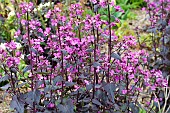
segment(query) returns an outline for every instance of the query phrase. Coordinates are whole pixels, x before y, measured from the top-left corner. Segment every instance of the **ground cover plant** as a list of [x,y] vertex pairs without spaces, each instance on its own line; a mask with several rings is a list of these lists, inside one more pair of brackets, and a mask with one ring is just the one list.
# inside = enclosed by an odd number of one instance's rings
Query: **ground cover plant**
[[[99,113],[121,113],[156,112],[160,111],[161,106],[157,110],[157,103],[164,102],[162,97],[159,97],[157,92],[164,90],[168,92],[168,83],[167,76],[164,76],[162,70],[159,68],[152,68],[148,60],[150,56],[149,52],[143,49],[136,51],[135,49],[138,45],[138,40],[133,36],[125,36],[120,38],[115,35],[115,27],[120,22],[119,18],[112,16],[111,11],[113,9],[117,12],[123,12],[123,10],[112,2],[105,0],[98,2],[95,0],[90,0],[94,4],[98,3],[93,15],[84,15],[84,11],[80,3],[71,4],[68,9],[64,10],[54,6],[54,3],[51,2],[38,8],[34,2],[21,2],[11,1],[15,4],[19,4],[15,11],[16,17],[15,21],[18,25],[15,33],[11,40],[3,43],[4,47],[0,47],[0,66],[1,75],[0,82],[7,82],[0,88],[3,89],[13,97],[9,106],[18,113],[30,112],[37,113],[82,113],[86,112]],[[104,21],[98,11],[103,7],[107,12],[106,16],[109,19]],[[148,98],[143,105],[139,99]],[[164,111],[168,113],[169,108],[165,106]]]

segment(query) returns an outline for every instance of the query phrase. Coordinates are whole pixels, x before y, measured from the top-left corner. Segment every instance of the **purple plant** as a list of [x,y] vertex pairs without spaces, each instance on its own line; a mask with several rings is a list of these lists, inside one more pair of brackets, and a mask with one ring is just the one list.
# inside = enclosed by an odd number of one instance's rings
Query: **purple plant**
[[167,113],[170,112],[170,106],[169,108],[170,100],[170,93],[169,89],[170,83],[169,77],[170,73],[169,69],[170,65],[170,45],[169,47],[170,41],[170,33],[169,35],[170,29],[170,12],[169,14],[170,6],[170,1],[168,0],[157,0],[153,1],[149,0],[145,0],[148,4],[146,11],[149,16],[150,25],[148,29],[147,30],[148,33],[150,33],[150,37],[152,42],[152,50],[150,56],[148,57],[149,59],[149,67],[154,68],[152,69],[157,69],[161,70],[164,77],[167,78],[168,83],[168,87],[163,89],[156,89],[156,91],[154,95],[158,98],[162,98],[162,100],[156,99],[155,98],[156,102],[157,100],[156,105],[158,109],[157,112]]
[[[35,8],[33,3],[20,3],[19,23],[20,27],[15,34],[15,40],[5,44],[7,49],[0,48],[1,69],[3,70],[3,76],[0,81],[4,81],[8,80],[10,83],[2,87],[13,96],[10,106],[18,112],[22,113],[25,111],[36,113],[47,112],[71,113],[76,112],[107,112],[111,113],[116,112],[139,112],[139,109],[144,109],[148,111],[154,111],[149,105],[144,107],[138,100],[138,98],[143,98],[141,94],[145,92],[147,95],[151,95],[146,103],[152,103],[155,99],[156,103],[160,98],[157,98],[154,94],[156,89],[167,87],[167,81],[163,76],[161,71],[157,69],[150,69],[147,59],[149,55],[145,50],[135,51],[131,48],[137,47],[137,41],[135,37],[131,36],[126,36],[120,39],[114,34],[114,30],[112,28],[119,21],[111,22],[110,8],[114,4],[104,0],[99,3],[99,6],[107,8],[109,21],[101,20],[99,13],[93,16],[89,15],[83,16],[84,12],[80,4],[72,4],[68,11],[70,15],[66,15],[58,8],[54,7],[45,11],[43,17],[45,21],[44,26],[35,13],[30,12]],[[16,46],[19,41],[23,47],[19,51]],[[26,65],[23,69],[19,68],[23,61]],[[22,87],[28,88],[25,92],[21,91]],[[114,6],[117,11],[123,11],[118,7]],[[29,76],[25,78],[26,74]]]

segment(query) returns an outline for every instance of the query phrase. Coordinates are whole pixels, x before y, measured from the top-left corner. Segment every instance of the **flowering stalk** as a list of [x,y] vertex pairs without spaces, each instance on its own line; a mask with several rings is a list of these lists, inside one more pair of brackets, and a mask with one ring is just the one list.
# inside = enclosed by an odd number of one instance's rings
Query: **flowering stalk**
[[[129,80],[128,76],[129,74],[127,72],[126,77],[126,91],[127,91],[126,95],[127,107],[128,112],[130,112],[129,107],[129,95],[128,97],[129,93],[129,87],[128,89],[129,84]],[[128,60],[127,62],[127,68],[128,66]]]
[[[34,59],[33,58],[33,57],[31,49],[31,40],[30,36],[29,23],[29,14],[27,10],[27,20],[28,24],[27,27],[27,31],[28,35],[27,33],[28,37],[28,41],[29,47],[29,51],[31,58],[29,59]],[[34,86],[33,88],[34,84],[34,77],[33,75],[32,78],[32,83],[31,88],[33,92],[34,88],[33,90]],[[30,64],[33,68],[33,65],[32,60],[30,60]],[[33,70],[31,68],[31,70],[32,76],[33,74]]]
[[[97,49],[98,51],[99,47],[98,49],[99,39],[99,29],[96,25],[96,31],[97,39],[97,43],[95,38],[94,41],[96,44],[95,45],[95,49]],[[96,84],[98,84],[99,78],[99,77],[96,72]],[[98,14],[98,10],[97,9],[96,16]],[[94,29],[94,28],[93,27],[93,29]],[[95,69],[95,71],[96,71],[96,70]]]
[[[30,60],[31,58],[30,63],[30,64],[32,67],[33,68],[33,63],[32,61],[33,57],[31,49],[32,48],[31,43],[30,33],[29,24],[29,13],[28,10],[26,14],[27,16],[27,20],[28,24],[27,27],[27,31],[28,35],[27,33],[28,37],[28,42],[29,46]],[[31,90],[34,91],[34,78],[33,69],[32,69],[31,68],[31,72],[33,76],[30,78],[32,78],[31,83]],[[35,104],[35,102],[33,102],[33,113],[36,113]]]
[[[107,8],[108,12],[108,20],[109,18],[108,22],[109,28],[109,33],[108,46],[108,70],[107,75],[108,73],[107,78],[107,82],[109,83],[110,72],[110,68],[111,54],[111,48],[112,50],[111,45],[111,18],[110,9],[110,5],[108,4]],[[109,3],[109,1],[109,0],[106,2]]]
[[[64,57],[62,49],[62,44],[60,34],[60,30],[59,26],[60,28],[59,24],[57,27],[58,31],[58,35],[60,47],[61,55],[61,68],[62,68],[61,72],[63,79],[64,77],[64,61],[63,57]],[[64,82],[62,80],[62,84],[61,97],[61,103],[63,103],[64,87]]]
[[[93,88],[93,97],[94,99],[95,88],[95,84],[98,83],[96,79],[97,78],[98,78],[97,72],[96,71],[97,69],[98,68],[94,67],[94,75]],[[98,61],[96,59],[96,48],[97,50],[96,45],[96,39],[95,34],[94,27],[93,25],[93,29],[94,43],[94,62]]]

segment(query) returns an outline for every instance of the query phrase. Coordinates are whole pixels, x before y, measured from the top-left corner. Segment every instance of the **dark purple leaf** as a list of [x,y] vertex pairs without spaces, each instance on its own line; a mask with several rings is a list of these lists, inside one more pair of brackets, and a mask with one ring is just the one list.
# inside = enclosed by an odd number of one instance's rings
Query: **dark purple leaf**
[[45,94],[46,93],[50,91],[51,89],[52,91],[52,86],[51,85],[47,85],[44,89]]
[[57,106],[60,112],[63,113],[74,113],[73,109],[74,111],[74,107],[73,104],[71,100],[72,99],[68,99],[65,104],[65,105],[60,104]]
[[112,53],[111,56],[112,57],[118,60],[121,60],[120,54],[119,56],[117,53]]
[[7,75],[4,76],[0,78],[0,83],[4,81],[9,80],[9,76]]
[[24,103],[23,103],[18,99],[16,95],[14,95],[10,104],[10,107],[14,109],[16,109],[17,113],[24,113]]
[[94,13],[96,13],[98,11],[99,7],[98,3],[97,5],[94,5]]
[[111,83],[106,85],[105,84],[104,88],[109,95],[110,99],[111,97],[112,102],[114,102],[114,92],[116,89],[115,85]]
[[1,87],[0,88],[0,89],[5,90],[6,90],[12,86],[9,84],[7,84]]
[[157,29],[155,28],[151,28],[147,30],[148,33],[152,33],[156,34],[157,33]]
[[96,88],[98,89],[102,87],[102,85],[96,84],[95,87]]
[[88,103],[92,100],[90,98],[86,98],[82,100],[83,102]]
[[88,49],[87,48],[86,52],[93,52],[94,49],[92,48]]
[[71,87],[72,86],[76,84],[74,82],[70,82],[66,81],[65,84],[67,87]]
[[97,68],[98,66],[102,66],[101,65],[99,62],[95,62],[92,64],[94,65],[92,66]]
[[34,96],[32,91],[30,92],[28,92],[26,96],[26,100],[25,98],[26,103],[32,106],[34,101]]
[[166,34],[170,35],[170,25],[166,27]]
[[67,55],[67,51],[64,49],[61,50],[64,55]]
[[95,111],[99,111],[98,107],[97,106],[93,104],[92,106],[92,110]]
[[33,103],[34,101],[37,105],[39,103],[41,94],[39,90],[37,89],[38,90],[28,92],[25,98],[27,99],[25,99],[26,101],[29,105],[33,105]]
[[91,105],[87,104],[84,106],[82,107],[89,108],[90,106]]
[[23,70],[23,74],[32,69],[32,67],[33,66],[30,65],[26,66]]
[[10,68],[10,71],[13,73],[17,73],[17,70],[14,68]]
[[40,80],[36,82],[36,85],[37,89],[40,85],[44,84],[44,81],[43,80]]
[[136,107],[134,103],[130,103],[129,106],[132,110],[134,113],[139,113],[139,108],[137,106]]
[[91,90],[93,88],[93,84],[89,83],[91,84],[86,85],[86,89],[89,90]]
[[97,99],[93,99],[92,102],[97,105],[102,106],[102,105]]
[[119,108],[118,104],[114,104],[115,111],[116,110],[120,110],[120,106]]
[[31,48],[31,51],[37,55],[38,53],[38,52],[35,48]]
[[121,110],[124,111],[127,109],[127,104],[125,103],[121,106]]
[[63,77],[61,76],[56,76],[53,81],[54,86],[57,82],[62,82],[63,81]]
[[40,89],[39,91],[38,89],[34,91],[34,101],[37,105],[40,101],[41,94]]

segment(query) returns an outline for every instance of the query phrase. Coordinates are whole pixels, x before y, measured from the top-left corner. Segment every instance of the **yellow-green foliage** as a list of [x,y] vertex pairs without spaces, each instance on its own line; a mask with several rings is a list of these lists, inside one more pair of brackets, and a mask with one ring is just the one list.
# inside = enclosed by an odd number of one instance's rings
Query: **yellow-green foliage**
[[131,29],[129,24],[125,21],[122,23],[117,24],[118,28],[119,29],[115,30],[116,35],[120,37],[121,38],[124,36],[129,36],[130,35],[135,36],[135,31],[134,33],[133,29]]

